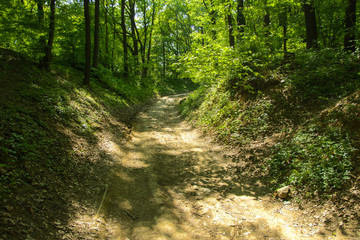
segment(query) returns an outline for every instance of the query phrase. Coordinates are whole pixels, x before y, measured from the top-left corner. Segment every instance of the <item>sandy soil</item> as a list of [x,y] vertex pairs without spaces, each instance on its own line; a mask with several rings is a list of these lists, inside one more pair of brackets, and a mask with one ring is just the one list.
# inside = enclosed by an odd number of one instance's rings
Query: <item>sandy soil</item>
[[336,228],[331,232],[324,230],[328,212],[317,206],[300,210],[296,203],[276,200],[262,181],[249,181],[238,172],[232,159],[230,150],[215,144],[194,129],[178,115],[176,106],[185,95],[176,95],[162,98],[150,107],[147,111],[140,114],[132,132],[132,139],[124,146],[105,138],[100,144],[109,155],[118,161],[113,168],[113,174],[108,185],[104,186],[103,195],[96,214],[79,215],[71,224],[80,231],[87,231],[88,239],[127,239],[131,240],[164,239],[212,239],[216,240],[237,239],[357,239],[344,236],[340,229]]

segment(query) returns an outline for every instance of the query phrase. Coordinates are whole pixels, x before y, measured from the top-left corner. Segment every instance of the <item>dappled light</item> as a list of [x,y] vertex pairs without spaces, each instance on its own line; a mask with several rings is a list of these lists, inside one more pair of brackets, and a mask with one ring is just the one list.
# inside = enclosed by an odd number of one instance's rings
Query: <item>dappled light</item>
[[0,240],[223,240],[360,239],[360,84],[359,11],[358,0],[107,0],[0,0]]
[[[99,207],[99,214],[92,218],[81,216],[75,222],[83,224],[97,231],[97,237],[104,236],[111,239],[127,238],[132,239],[269,239],[279,239],[285,237],[291,239],[301,236],[306,237],[301,231],[309,229],[295,227],[290,223],[296,220],[292,212],[297,209],[295,205],[290,208],[285,205],[280,204],[271,205],[272,200],[271,192],[266,190],[267,184],[259,178],[254,183],[241,178],[240,174],[236,173],[236,167],[231,161],[226,149],[206,139],[201,133],[194,129],[177,114],[176,105],[186,95],[178,95],[161,99],[146,111],[140,114],[131,135],[131,141],[121,145],[115,141],[103,138],[99,144],[114,161],[108,191],[103,202]],[[275,212],[283,208],[288,210],[286,215]],[[310,230],[310,239],[314,230]]]

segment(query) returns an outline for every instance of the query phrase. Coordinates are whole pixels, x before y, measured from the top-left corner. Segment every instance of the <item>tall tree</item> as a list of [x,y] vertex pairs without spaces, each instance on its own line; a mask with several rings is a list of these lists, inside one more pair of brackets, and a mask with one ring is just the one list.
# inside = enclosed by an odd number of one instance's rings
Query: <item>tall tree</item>
[[244,32],[244,27],[246,23],[245,16],[243,12],[244,8],[244,0],[237,0],[237,17],[238,35],[238,40],[241,40]]
[[138,39],[136,33],[137,29],[135,19],[135,0],[129,0],[130,10],[131,31],[131,35],[133,43],[133,55],[135,59],[135,64],[139,63],[138,62],[138,56],[139,52],[138,45]]
[[83,82],[84,85],[90,85],[90,81],[91,63],[91,26],[90,11],[89,0],[84,0],[84,6],[85,26],[85,70],[85,74]]
[[283,29],[283,48],[284,56],[286,59],[287,49],[287,39],[288,21],[288,8],[287,4],[283,4],[285,5],[280,5],[279,22],[281,27],[282,25]]
[[109,5],[107,0],[103,1],[103,6],[105,14],[105,47],[105,52],[104,65],[105,67],[109,67],[108,63],[109,51],[109,40],[108,17],[108,13]]
[[344,48],[345,50],[354,51],[356,50],[355,39],[356,16],[356,0],[348,0],[346,11],[345,22],[345,29],[344,44]]
[[52,59],[52,51],[54,39],[55,29],[55,13],[56,9],[55,8],[56,0],[51,0],[50,5],[50,15],[49,32],[48,39],[47,43],[45,47],[45,55],[40,64],[41,67],[48,70],[50,69],[50,67]]
[[230,4],[226,7],[228,8],[227,11],[228,9],[227,18],[227,23],[229,39],[229,45],[230,47],[234,47],[235,45],[235,39],[233,31],[234,27],[233,26],[233,18],[231,12],[231,4]]
[[317,48],[318,47],[317,38],[317,25],[315,11],[314,4],[313,0],[304,0],[303,3],[304,13],[305,17],[306,33],[306,45],[307,49],[313,48]]
[[152,35],[154,26],[154,22],[156,13],[156,4],[153,0],[152,4],[153,4],[152,8],[151,21],[148,45],[146,61],[146,63],[143,69],[143,78],[147,77],[150,60],[151,49],[152,43]]
[[128,48],[127,37],[127,32],[125,18],[125,6],[126,8],[125,0],[121,0],[121,20],[122,36],[123,54],[124,68],[123,66],[124,76],[126,79],[128,76],[129,69],[128,64],[128,51],[127,46]]
[[97,69],[98,63],[99,45],[100,41],[99,37],[99,33],[100,17],[99,18],[100,12],[100,0],[95,0],[95,16],[94,33],[94,37],[93,56],[93,61],[92,66]]

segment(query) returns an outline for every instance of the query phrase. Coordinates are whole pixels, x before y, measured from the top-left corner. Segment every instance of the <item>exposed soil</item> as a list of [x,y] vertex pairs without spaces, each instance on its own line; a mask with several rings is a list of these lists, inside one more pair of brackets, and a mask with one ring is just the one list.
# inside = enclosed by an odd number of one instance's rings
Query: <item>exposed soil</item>
[[360,239],[359,225],[355,222],[344,222],[330,203],[321,205],[315,204],[300,206],[294,201],[283,201],[275,199],[259,167],[250,164],[246,161],[255,157],[250,155],[238,156],[242,151],[236,151],[225,148],[216,144],[192,127],[178,115],[176,106],[185,95],[178,95],[162,98],[140,115],[132,131],[132,140],[124,144],[106,136],[98,137],[103,140],[98,144],[109,157],[115,160],[108,184],[104,184],[97,208],[89,212],[81,211],[68,223],[73,233],[64,239],[187,239],[354,239]]

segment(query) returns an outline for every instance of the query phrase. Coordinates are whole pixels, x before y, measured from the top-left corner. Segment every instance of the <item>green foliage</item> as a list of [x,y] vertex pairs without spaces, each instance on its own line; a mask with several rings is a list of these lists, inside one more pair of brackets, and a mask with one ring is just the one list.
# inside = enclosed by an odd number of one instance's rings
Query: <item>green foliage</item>
[[119,75],[104,67],[100,65],[97,69],[94,69],[94,73],[96,76],[98,81],[93,84],[101,85],[114,93],[129,103],[126,104],[136,103],[144,101],[154,96],[155,88],[154,84],[144,82],[136,81],[136,78],[131,81],[125,80]]
[[301,191],[308,192],[329,192],[333,190],[339,190],[347,183],[351,176],[352,164],[351,159],[354,150],[348,137],[341,134],[340,129],[330,128],[325,132],[321,132],[312,125],[306,129],[299,131],[287,142],[283,142],[276,145],[273,155],[268,161],[269,166],[269,170],[274,179],[277,184],[288,184],[292,185]]
[[[204,87],[189,96],[187,100],[181,104],[181,111],[206,131],[216,135],[219,139],[228,144],[239,146],[250,144],[254,141],[261,141],[275,133],[279,134],[287,139],[279,142],[269,155],[266,163],[275,187],[287,184],[293,185],[298,191],[310,196],[314,193],[329,193],[343,188],[349,181],[354,168],[354,143],[351,137],[358,123],[358,95],[351,96],[352,104],[347,102],[340,104],[336,111],[331,111],[326,121],[318,119],[317,114],[331,103],[359,89],[358,61],[355,57],[339,50],[324,49],[319,51],[300,51],[295,53],[296,61],[288,64],[281,64],[277,54],[269,57],[263,52],[238,54],[243,59],[234,72],[241,74],[241,80],[230,74],[231,70],[231,63],[222,69],[223,76],[210,81],[204,76],[200,76]],[[314,123],[310,126],[302,127],[305,121]],[[189,66],[197,64],[194,60]],[[204,69],[212,67],[207,65]]]
[[100,80],[94,79],[92,88],[83,88],[81,84],[82,80],[82,72],[63,66],[55,66],[52,73],[41,71],[36,66],[22,58],[10,56],[10,52],[3,53],[1,49],[0,62],[7,63],[5,68],[0,68],[0,76],[1,82],[6,88],[1,90],[0,118],[0,198],[6,194],[10,193],[21,185],[33,181],[37,173],[29,171],[34,165],[43,171],[48,171],[61,175],[65,170],[63,164],[73,157],[71,153],[66,152],[69,147],[63,135],[62,129],[69,129],[72,134],[91,139],[97,130],[111,117],[113,112],[117,112],[126,109],[131,105],[144,102],[154,95],[153,89],[145,86],[130,84],[116,77],[110,72],[99,72]]
[[200,107],[204,100],[206,95],[205,94],[205,93],[207,89],[203,87],[201,87],[189,94],[185,101],[179,106],[181,112],[183,116],[186,116],[190,115],[191,112],[195,111]]
[[341,51],[333,49],[324,49],[317,51],[313,51],[297,52],[296,62],[298,65],[296,70],[289,77],[289,82],[295,95],[299,97],[301,101],[322,101],[328,99],[340,98],[347,95],[357,89],[360,85],[360,76],[358,75],[360,64],[357,57]]

